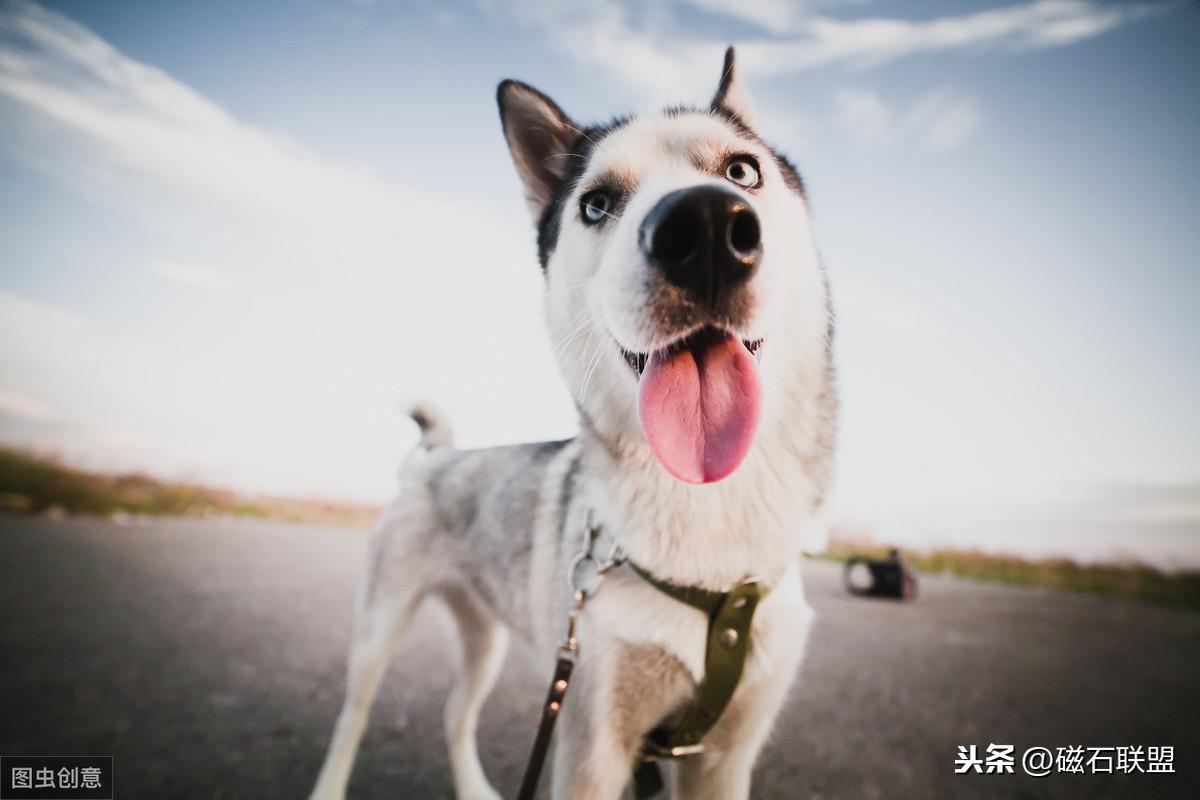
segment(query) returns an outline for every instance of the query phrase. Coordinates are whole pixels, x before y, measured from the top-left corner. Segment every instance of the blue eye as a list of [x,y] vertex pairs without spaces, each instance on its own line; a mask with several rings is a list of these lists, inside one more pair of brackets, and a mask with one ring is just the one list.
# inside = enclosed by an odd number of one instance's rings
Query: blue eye
[[581,199],[581,214],[585,224],[594,225],[600,222],[606,217],[610,216],[613,203],[611,195],[605,190],[594,190],[584,195]]
[[752,158],[745,156],[741,156],[733,158],[726,167],[725,176],[730,182],[743,188],[752,188],[758,185],[761,179],[760,173],[757,164]]

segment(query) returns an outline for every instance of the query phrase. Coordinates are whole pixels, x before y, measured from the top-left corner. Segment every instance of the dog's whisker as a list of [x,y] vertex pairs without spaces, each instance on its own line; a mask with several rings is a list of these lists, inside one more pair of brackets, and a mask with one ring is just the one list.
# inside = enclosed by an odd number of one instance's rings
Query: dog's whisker
[[594,324],[594,319],[589,316],[581,322],[560,340],[559,347],[563,346]]
[[615,215],[610,212],[597,208],[593,207],[594,209],[604,215],[618,221],[622,218],[623,215]]
[[[568,322],[565,327],[569,328],[574,325],[589,311],[588,307],[585,305],[580,307]],[[571,286],[566,288],[572,288]]]
[[568,328],[572,328],[579,323],[580,319],[586,317],[590,321],[591,319],[590,310],[586,304],[584,304],[579,309],[571,318],[564,327]]
[[586,402],[587,392],[593,375],[601,360],[605,347],[608,343],[604,336],[600,336],[594,349],[594,353],[590,360],[589,366],[585,374],[580,394],[580,400],[581,404]]
[[594,358],[599,352],[598,346],[594,346],[584,361],[585,364],[584,377],[580,385],[580,399],[581,405],[585,400],[588,383]]
[[596,322],[590,316],[580,324],[563,338],[554,349],[555,356],[561,356],[569,344]]
[[599,362],[599,351],[597,351],[597,355],[592,361],[592,365],[589,369],[583,386],[581,389],[581,403],[586,403],[587,393],[589,387],[592,374]]

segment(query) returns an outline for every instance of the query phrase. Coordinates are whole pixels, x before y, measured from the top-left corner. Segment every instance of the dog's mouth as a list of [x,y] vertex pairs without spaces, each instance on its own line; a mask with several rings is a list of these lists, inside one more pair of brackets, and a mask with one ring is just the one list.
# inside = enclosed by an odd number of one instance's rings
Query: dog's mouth
[[[639,378],[643,373],[650,358],[649,353],[631,351],[617,345],[624,359],[633,371],[634,375]],[[761,363],[761,349],[765,341],[762,337],[752,340],[740,340],[744,346],[755,359],[756,363]],[[685,337],[667,346],[664,350],[669,353],[686,347],[688,342],[695,337],[703,334],[711,329],[705,328],[698,332]]]
[[638,412],[642,430],[656,458],[675,477],[689,483],[708,483],[724,479],[739,467],[751,449],[761,415],[761,387],[757,365],[764,340],[744,340],[727,331],[706,326],[663,349],[646,354],[621,350],[638,378]]

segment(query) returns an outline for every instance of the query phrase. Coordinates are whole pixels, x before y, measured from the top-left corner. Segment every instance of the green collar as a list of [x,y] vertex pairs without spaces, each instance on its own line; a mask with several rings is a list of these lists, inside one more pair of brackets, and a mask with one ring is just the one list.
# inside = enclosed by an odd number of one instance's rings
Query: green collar
[[699,610],[707,616],[711,617],[725,600],[729,593],[713,591],[693,586],[680,586],[658,578],[651,573],[631,561],[627,561],[629,565],[637,575],[660,591],[676,600]]
[[657,578],[629,560],[630,568],[645,581],[674,599],[704,613],[708,619],[704,675],[691,701],[673,723],[664,723],[649,734],[643,744],[635,774],[635,790],[638,798],[651,797],[663,788],[661,778],[654,763],[659,760],[689,756],[703,752],[702,739],[714,726],[729,703],[739,683],[750,648],[751,627],[756,608],[770,591],[756,579],[747,579],[726,592],[716,592],[692,586],[680,586]]

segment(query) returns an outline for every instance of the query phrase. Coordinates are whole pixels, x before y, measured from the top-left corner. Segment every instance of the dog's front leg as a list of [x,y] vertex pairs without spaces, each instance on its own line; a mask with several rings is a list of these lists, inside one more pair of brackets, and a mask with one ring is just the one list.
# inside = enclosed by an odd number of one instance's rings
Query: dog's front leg
[[553,797],[557,800],[619,800],[630,778],[632,761],[639,742],[634,737],[622,736],[618,710],[613,707],[601,673],[604,667],[582,664],[576,668],[576,675],[564,705],[557,732],[554,758]]
[[720,724],[707,736],[706,753],[678,761],[676,800],[745,800],[750,797],[752,771],[775,718],[783,703],[790,680],[774,678],[750,688],[728,708]]
[[635,756],[647,732],[668,713],[682,703],[693,689],[683,665],[657,646],[610,640],[587,644],[563,707],[555,752],[553,794],[555,800],[616,800],[621,797],[631,780]]

